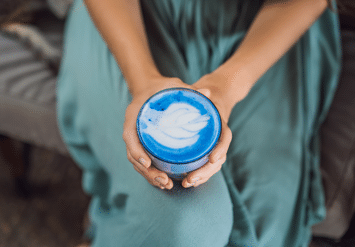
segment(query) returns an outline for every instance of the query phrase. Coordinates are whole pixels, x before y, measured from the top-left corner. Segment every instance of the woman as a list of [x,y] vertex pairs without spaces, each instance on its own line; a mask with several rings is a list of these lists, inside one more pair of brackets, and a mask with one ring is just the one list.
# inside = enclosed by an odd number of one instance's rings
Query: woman
[[[88,0],[84,3],[79,0],[74,4],[67,26],[65,53],[58,84],[58,119],[63,137],[73,157],[84,170],[83,185],[85,190],[93,196],[90,211],[92,221],[96,228],[91,246],[308,246],[311,234],[310,227],[324,217],[325,210],[318,164],[318,129],[329,107],[337,81],[340,62],[337,14],[328,9],[326,0],[254,1],[210,0],[160,1],[104,0],[100,1]],[[144,101],[160,90],[173,87],[185,87],[200,91],[212,100],[221,114],[223,122],[220,142],[211,154],[209,163],[188,175],[181,183],[173,182],[166,174],[154,168],[138,140],[135,127],[137,114]]]

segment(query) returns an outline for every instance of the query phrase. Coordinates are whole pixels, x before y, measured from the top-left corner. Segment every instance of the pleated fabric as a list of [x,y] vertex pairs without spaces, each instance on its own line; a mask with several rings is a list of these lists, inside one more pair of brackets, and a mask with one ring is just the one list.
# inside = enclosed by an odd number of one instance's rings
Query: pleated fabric
[[[248,246],[293,247],[308,246],[311,235],[311,226],[325,217],[324,197],[319,168],[319,127],[326,115],[337,84],[341,57],[338,20],[335,12],[327,10],[285,55],[259,79],[246,98],[234,107],[229,122],[233,137],[223,168],[206,183],[196,188],[184,189],[176,183],[172,191],[163,191],[152,186],[135,171],[126,157],[126,149],[122,137],[125,110],[131,98],[121,72],[107,46],[92,22],[82,0],[77,0],[71,10],[66,29],[64,56],[58,82],[58,120],[63,138],[71,154],[83,171],[83,186],[86,192],[92,195],[90,214],[94,228],[92,247],[127,246],[212,246]],[[159,69],[165,76],[177,76],[190,85],[214,70],[229,58],[239,45],[263,1],[213,0],[142,0],[142,10],[152,53]]]

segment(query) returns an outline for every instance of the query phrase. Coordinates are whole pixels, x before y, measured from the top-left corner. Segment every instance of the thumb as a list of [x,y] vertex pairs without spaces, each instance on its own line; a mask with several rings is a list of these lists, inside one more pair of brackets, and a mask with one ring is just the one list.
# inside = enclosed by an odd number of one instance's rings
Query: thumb
[[211,93],[210,89],[202,88],[201,89],[197,89],[198,92],[202,94],[208,98],[210,98],[211,94]]

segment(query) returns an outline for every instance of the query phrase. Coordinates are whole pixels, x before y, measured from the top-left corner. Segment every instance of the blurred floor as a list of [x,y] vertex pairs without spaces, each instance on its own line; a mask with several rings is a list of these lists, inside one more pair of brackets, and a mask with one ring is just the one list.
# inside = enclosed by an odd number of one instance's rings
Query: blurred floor
[[[15,187],[14,182],[10,174],[9,166],[0,153],[0,247],[70,247],[78,245],[82,242],[83,230],[83,219],[87,209],[89,201],[89,197],[84,194],[81,187],[81,172],[71,159],[41,148],[33,147],[31,154],[31,160],[30,181],[34,186],[33,195],[26,199],[19,197],[15,192]],[[21,144],[17,142],[17,146],[20,148]]]
[[[38,147],[33,147],[31,154],[31,160],[30,181],[33,186],[33,193],[31,197],[25,199],[17,195],[15,191],[15,184],[10,174],[10,167],[2,155],[0,149],[0,247],[73,247],[83,243],[83,222],[90,198],[84,194],[81,187],[81,171],[70,158],[58,154]],[[355,247],[355,217],[348,232],[340,242],[336,242],[328,239],[320,238],[315,238],[315,247]],[[16,146],[21,149],[22,143],[15,142]]]

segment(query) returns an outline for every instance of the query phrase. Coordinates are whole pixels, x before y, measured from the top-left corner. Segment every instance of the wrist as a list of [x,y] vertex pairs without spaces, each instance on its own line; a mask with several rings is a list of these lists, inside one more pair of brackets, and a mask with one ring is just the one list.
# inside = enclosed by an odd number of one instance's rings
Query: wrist
[[255,83],[256,80],[248,70],[244,67],[236,64],[225,64],[219,67],[219,68],[210,74],[218,78],[219,78],[217,86],[219,87],[219,91],[228,99],[229,103],[229,108],[233,108],[235,104],[244,99],[248,94],[250,90]]
[[137,73],[133,76],[129,77],[126,77],[126,82],[130,92],[133,97],[135,97],[140,94],[149,92],[152,87],[157,84],[161,83],[163,80],[161,80],[165,77],[163,76],[157,71],[150,71],[146,73]]

